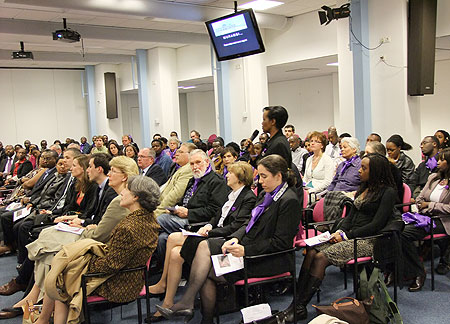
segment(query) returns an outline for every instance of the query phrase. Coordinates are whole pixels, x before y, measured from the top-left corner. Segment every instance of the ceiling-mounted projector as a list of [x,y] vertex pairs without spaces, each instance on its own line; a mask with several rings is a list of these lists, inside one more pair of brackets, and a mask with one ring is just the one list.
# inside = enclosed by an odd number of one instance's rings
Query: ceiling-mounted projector
[[21,50],[19,51],[13,51],[11,55],[12,59],[23,59],[32,60],[34,59],[33,54],[32,52],[28,52],[24,51],[24,45],[23,41],[20,41]]
[[58,40],[71,43],[80,41],[81,35],[76,31],[67,28],[66,22],[66,18],[63,18],[63,28],[65,29],[59,30],[58,30],[52,33],[53,37],[53,40]]

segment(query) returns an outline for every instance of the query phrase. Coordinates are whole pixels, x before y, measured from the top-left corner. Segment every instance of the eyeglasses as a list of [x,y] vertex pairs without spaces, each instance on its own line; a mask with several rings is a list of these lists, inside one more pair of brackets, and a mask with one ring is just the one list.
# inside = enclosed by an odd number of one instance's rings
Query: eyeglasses
[[151,156],[148,156],[138,155],[138,158],[148,158]]

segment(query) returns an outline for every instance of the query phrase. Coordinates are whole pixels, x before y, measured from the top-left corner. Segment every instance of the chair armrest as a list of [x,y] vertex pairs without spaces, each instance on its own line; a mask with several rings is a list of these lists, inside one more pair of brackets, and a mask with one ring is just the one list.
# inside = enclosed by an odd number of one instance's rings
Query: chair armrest
[[388,233],[382,233],[374,235],[363,237],[357,237],[353,239],[356,241],[366,239],[368,239],[379,238],[387,235],[391,233],[390,232]]
[[328,221],[317,222],[312,223],[308,224],[311,225],[315,227],[321,225],[328,225],[332,224],[336,222],[336,220],[330,220]]
[[409,206],[416,204],[415,203],[415,202],[410,202],[406,203],[396,204],[395,203],[394,208]]
[[450,217],[450,215],[441,215],[437,216],[430,216],[431,219],[437,219]]
[[295,248],[291,248],[286,250],[275,252],[269,253],[253,256],[244,256],[245,259],[254,259],[261,258],[265,257],[278,255],[283,254],[287,254],[291,252],[295,252]]

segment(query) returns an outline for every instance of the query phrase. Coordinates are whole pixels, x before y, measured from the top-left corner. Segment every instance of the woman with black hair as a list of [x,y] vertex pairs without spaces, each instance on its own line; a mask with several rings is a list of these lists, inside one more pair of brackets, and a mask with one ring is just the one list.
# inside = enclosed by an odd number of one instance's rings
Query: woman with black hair
[[[298,297],[296,310],[298,319],[307,319],[307,305],[320,286],[325,275],[325,270],[329,265],[342,266],[354,258],[354,238],[374,235],[379,233],[385,226],[394,213],[394,206],[397,194],[387,158],[379,154],[368,154],[361,160],[361,167],[359,171],[361,184],[355,196],[354,207],[328,242],[308,248],[307,254],[303,262],[299,275],[297,288],[298,292]],[[358,240],[357,257],[367,257],[373,254],[374,239]],[[291,305],[288,310],[287,321],[293,321],[293,306]]]
[[109,155],[113,158],[118,156],[123,155],[123,153],[118,143],[114,140],[110,140],[108,144],[107,145]]
[[[288,169],[285,159],[278,155],[272,154],[261,159],[258,163],[259,181],[264,191],[259,196],[255,206],[251,212],[251,217],[235,232],[228,236],[228,240],[221,238],[213,238],[203,241],[199,244],[192,264],[188,287],[181,300],[170,308],[156,306],[159,312],[165,317],[169,319],[180,316],[184,316],[186,321],[190,320],[194,314],[193,308],[196,295],[200,291],[203,317],[201,323],[213,323],[216,298],[216,282],[226,281],[233,283],[243,278],[243,270],[233,272],[217,277],[212,266],[211,255],[224,254],[229,253],[236,257],[256,255],[281,251],[292,248],[293,239],[297,232],[301,213],[299,200],[295,191],[295,176]],[[280,274],[290,270],[290,262],[282,255],[276,255],[269,260],[260,260],[249,268],[249,277],[265,277]]]
[[386,143],[386,148],[388,157],[398,168],[401,171],[403,183],[408,183],[415,170],[415,165],[411,158],[402,152],[404,150],[411,150],[413,146],[403,141],[403,139],[399,134],[395,134],[388,139]]
[[[446,148],[438,154],[438,172],[430,175],[426,184],[419,195],[416,199],[416,203],[420,213],[424,218],[424,226],[428,222],[428,227],[418,227],[414,224],[407,224],[401,236],[404,266],[403,266],[405,278],[415,278],[409,287],[409,291],[413,292],[421,289],[424,283],[426,277],[426,273],[417,251],[414,242],[421,239],[427,235],[429,231],[429,216],[446,216],[450,215],[450,192],[449,188],[450,170],[450,148]],[[450,217],[433,220],[436,226],[433,231],[435,234],[450,233]],[[447,273],[450,269],[450,262],[448,252],[445,258],[443,257],[445,251],[441,251],[441,259],[436,271],[441,274]]]
[[447,131],[443,130],[437,130],[435,134],[433,135],[437,137],[440,143],[439,151],[440,151],[446,148],[450,147],[450,135]]

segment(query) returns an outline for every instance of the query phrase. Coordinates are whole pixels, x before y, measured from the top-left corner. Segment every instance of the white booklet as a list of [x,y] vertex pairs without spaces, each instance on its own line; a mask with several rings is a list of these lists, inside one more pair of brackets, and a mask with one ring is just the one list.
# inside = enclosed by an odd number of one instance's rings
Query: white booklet
[[61,222],[56,225],[55,224],[55,229],[60,231],[67,232],[75,234],[80,235],[82,234],[85,228],[74,227],[63,223]]
[[252,306],[241,309],[241,311],[243,318],[243,322],[246,323],[252,323],[252,322],[272,316],[271,309],[269,304],[260,304]]
[[212,255],[211,257],[216,276],[220,276],[224,274],[236,271],[244,268],[244,264],[243,257],[235,257],[228,253],[228,254],[223,255],[223,254],[216,255]]
[[7,211],[11,211],[19,208],[23,206],[22,205],[20,202],[13,202],[9,204],[6,208]]
[[180,228],[183,235],[186,236],[194,236],[203,237],[203,236],[195,232],[188,231],[182,228]]
[[329,231],[326,232],[311,238],[305,239],[304,241],[308,246],[312,246],[320,244],[329,241],[331,237],[331,235]]
[[18,210],[13,213],[13,222],[17,222],[16,221],[26,217],[27,216],[31,213],[31,207],[27,208],[25,207],[23,208]]

